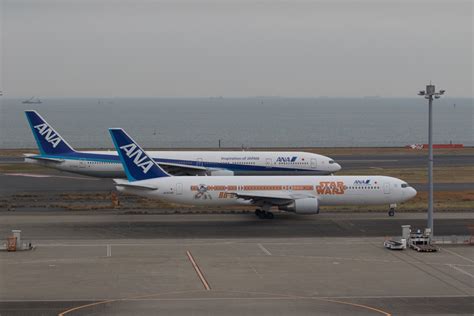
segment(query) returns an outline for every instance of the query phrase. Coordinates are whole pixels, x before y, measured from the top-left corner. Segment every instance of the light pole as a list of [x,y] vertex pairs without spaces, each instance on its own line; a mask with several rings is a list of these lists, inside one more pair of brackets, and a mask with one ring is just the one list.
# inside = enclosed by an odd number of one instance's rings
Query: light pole
[[430,84],[426,86],[426,91],[421,90],[417,95],[422,96],[429,101],[429,147],[428,168],[429,186],[428,209],[428,219],[427,228],[429,228],[431,237],[435,236],[434,235],[433,226],[433,147],[432,134],[433,130],[432,115],[432,111],[433,97],[438,100],[445,92],[445,90],[440,90],[439,92],[435,92],[435,86],[430,83]]

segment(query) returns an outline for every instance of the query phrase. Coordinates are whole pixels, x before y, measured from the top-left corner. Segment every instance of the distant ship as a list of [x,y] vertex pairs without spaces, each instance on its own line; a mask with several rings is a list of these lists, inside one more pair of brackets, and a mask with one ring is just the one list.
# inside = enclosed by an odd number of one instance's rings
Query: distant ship
[[22,101],[23,104],[41,104],[42,102],[39,98],[35,98],[34,96],[29,99]]

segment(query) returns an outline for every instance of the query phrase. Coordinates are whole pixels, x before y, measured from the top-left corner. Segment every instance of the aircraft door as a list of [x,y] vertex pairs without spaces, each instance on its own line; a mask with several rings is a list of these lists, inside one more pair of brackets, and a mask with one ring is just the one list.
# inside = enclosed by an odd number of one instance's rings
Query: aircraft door
[[86,166],[87,162],[83,160],[79,160],[79,168],[86,168]]
[[266,167],[269,168],[270,168],[272,163],[272,159],[270,158],[266,158]]
[[317,160],[316,158],[312,158],[311,161],[311,168],[315,169],[316,167],[317,169]]
[[385,194],[390,194],[390,183],[384,183],[384,189],[383,187],[384,193]]
[[182,195],[183,193],[183,184],[181,183],[177,183],[176,186],[176,195]]

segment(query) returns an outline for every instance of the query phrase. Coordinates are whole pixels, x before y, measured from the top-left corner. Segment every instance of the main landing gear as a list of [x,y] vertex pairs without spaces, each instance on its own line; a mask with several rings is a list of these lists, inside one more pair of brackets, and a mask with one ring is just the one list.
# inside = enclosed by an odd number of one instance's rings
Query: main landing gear
[[392,217],[395,215],[395,209],[397,205],[395,204],[391,204],[389,209],[388,214],[391,218]]
[[266,211],[258,209],[255,211],[255,215],[261,219],[272,219],[274,218],[274,214],[273,213],[269,211]]

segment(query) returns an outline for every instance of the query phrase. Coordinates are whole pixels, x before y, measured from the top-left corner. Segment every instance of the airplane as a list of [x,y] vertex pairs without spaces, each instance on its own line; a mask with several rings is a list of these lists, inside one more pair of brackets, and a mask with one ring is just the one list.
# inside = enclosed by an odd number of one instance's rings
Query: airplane
[[179,204],[213,206],[228,206],[251,205],[257,207],[255,214],[260,218],[272,219],[274,216],[270,209],[276,206],[279,210],[303,214],[319,214],[320,206],[333,205],[362,205],[383,204],[390,205],[389,216],[394,216],[396,204],[409,200],[417,194],[416,190],[402,180],[396,178],[383,176],[242,176],[193,177],[189,176],[175,177],[163,170],[122,128],[111,128],[109,131],[126,173],[128,179],[114,179],[115,185],[118,191]]
[[[224,175],[228,176],[235,175],[268,174],[331,174],[341,170],[341,166],[332,159],[322,155],[304,152],[284,152],[244,151],[150,151],[149,153],[158,164],[169,173],[175,175],[206,175],[215,176]],[[37,164],[69,172],[96,177],[113,178],[126,177],[116,151],[76,151],[63,137],[34,110],[29,110],[25,113],[41,154],[24,154],[25,162]]]

